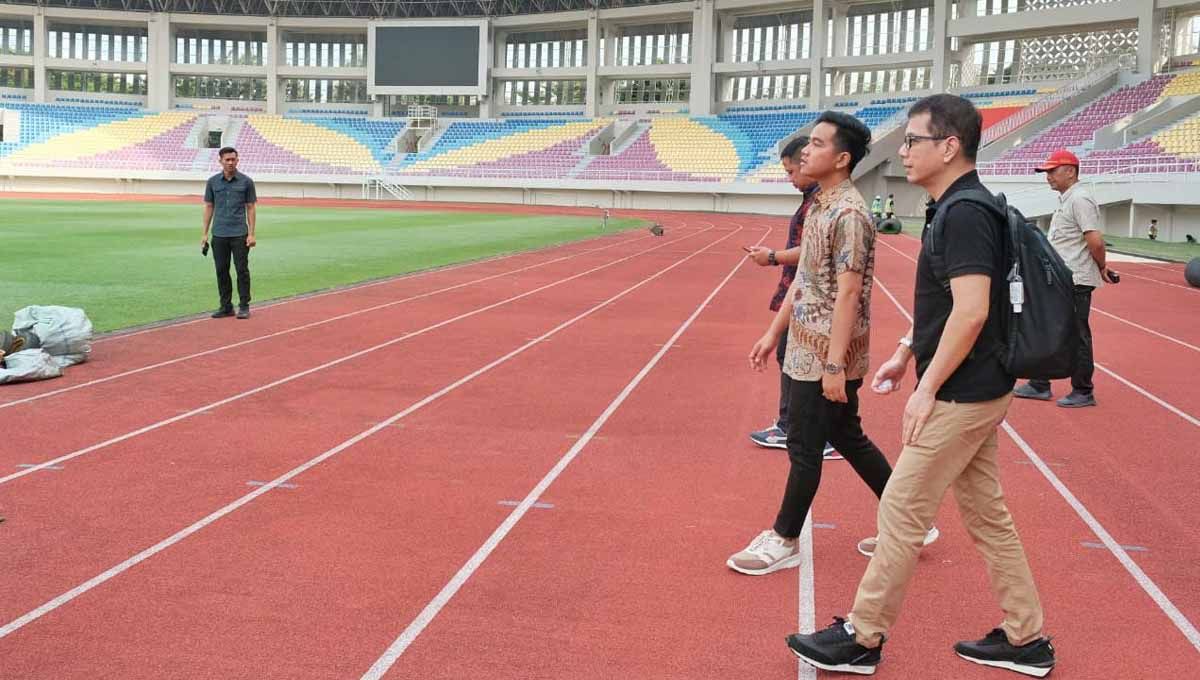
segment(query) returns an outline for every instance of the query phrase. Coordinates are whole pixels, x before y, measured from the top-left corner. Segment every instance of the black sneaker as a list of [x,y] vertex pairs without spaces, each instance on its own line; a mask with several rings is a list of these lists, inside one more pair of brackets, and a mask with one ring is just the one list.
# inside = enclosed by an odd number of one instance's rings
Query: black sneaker
[[250,311],[248,306],[241,306],[238,310],[236,316],[237,319],[248,319],[250,316]]
[[224,318],[229,317],[234,315],[234,312],[232,308],[220,308],[211,315],[211,318],[217,319],[218,318]]
[[1002,629],[996,628],[981,640],[957,642],[954,649],[960,657],[978,664],[1005,669],[1036,677],[1044,677],[1052,670],[1055,664],[1054,650],[1049,638],[1043,638],[1019,647],[1012,645]]
[[1096,401],[1094,395],[1090,393],[1083,393],[1072,391],[1071,393],[1062,398],[1057,401],[1058,406],[1066,408],[1076,408],[1092,406],[1096,406]]
[[856,642],[851,624],[841,617],[835,617],[833,624],[825,629],[809,635],[801,634],[792,634],[785,639],[792,652],[803,661],[817,668],[828,671],[869,675],[873,674],[881,660],[881,646],[873,649],[866,648]]
[[1020,398],[1047,401],[1052,400],[1052,392],[1049,390],[1041,390],[1028,383],[1015,388],[1013,392],[1015,397]]

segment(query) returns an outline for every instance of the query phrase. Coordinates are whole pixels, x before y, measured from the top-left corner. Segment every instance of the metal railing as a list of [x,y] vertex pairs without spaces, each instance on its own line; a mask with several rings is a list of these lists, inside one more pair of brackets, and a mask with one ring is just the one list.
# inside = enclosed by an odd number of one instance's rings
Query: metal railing
[[[1175,157],[1151,156],[1135,156],[1112,158],[1081,158],[1080,176],[1087,182],[1100,177],[1120,177],[1127,178],[1132,175],[1156,175],[1185,173],[1200,174],[1200,159],[1192,160]],[[977,169],[981,175],[1006,175],[1010,176],[1035,175],[1034,168],[1042,162],[1037,159],[1014,161],[1000,161],[978,164]]]
[[1020,111],[989,127],[982,136],[981,146],[986,146],[1021,127],[1058,109],[1063,103],[1121,70],[1131,68],[1126,54],[1104,61],[1096,70],[1091,71],[1083,77],[1035,101]]

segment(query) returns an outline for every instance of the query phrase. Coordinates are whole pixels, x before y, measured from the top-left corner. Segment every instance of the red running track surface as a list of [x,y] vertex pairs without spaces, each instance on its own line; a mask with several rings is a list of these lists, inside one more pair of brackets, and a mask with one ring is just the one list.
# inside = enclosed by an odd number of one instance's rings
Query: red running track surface
[[[0,678],[361,678],[393,646],[387,678],[651,678],[814,677],[784,649],[783,635],[845,613],[865,564],[853,545],[873,530],[875,500],[844,463],[829,462],[814,510],[812,581],[794,569],[758,579],[730,572],[723,561],[772,521],[786,472],[786,454],[752,447],[745,435],[771,419],[778,377],[748,370],[746,352],[770,320],[766,306],[777,272],[744,262],[738,245],[784,241],[785,219],[681,214],[664,218],[666,239],[627,234],[419,275],[261,309],[250,323],[205,320],[98,343],[95,359],[56,381],[0,393],[0,475],[118,439],[50,468],[0,482],[0,539]],[[1103,372],[1096,374],[1099,408],[1068,412],[1047,404],[1016,403],[1008,419],[1017,434],[1145,574],[1141,584],[1100,540],[1011,437],[1001,435],[1002,466],[1009,502],[1029,553],[1059,650],[1058,678],[1192,678],[1198,649],[1147,593],[1146,583],[1193,623],[1200,615],[1194,555],[1199,537],[1190,520],[1196,500],[1199,398],[1186,379],[1199,366],[1194,327],[1173,323],[1193,302],[1186,292],[1133,276],[1096,294],[1096,305],[1125,320],[1093,315],[1099,363],[1160,401]],[[1004,675],[959,661],[949,649],[954,640],[982,635],[1000,620],[984,572],[950,502],[938,516],[944,538],[926,550],[877,677],[974,679]],[[911,239],[880,237],[873,308],[874,363],[882,362],[907,326],[917,243]],[[863,393],[866,430],[892,458],[897,454],[902,397]],[[331,451],[327,458],[264,493],[246,482],[274,480]],[[536,505],[522,514],[512,506],[549,479]],[[293,328],[384,305],[303,331]]]

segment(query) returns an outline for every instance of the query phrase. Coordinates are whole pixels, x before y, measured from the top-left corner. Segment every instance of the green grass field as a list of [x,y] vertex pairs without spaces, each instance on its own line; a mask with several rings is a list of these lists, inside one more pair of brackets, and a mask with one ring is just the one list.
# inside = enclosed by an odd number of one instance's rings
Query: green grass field
[[[71,202],[4,200],[0,207],[0,328],[10,328],[14,310],[33,304],[83,307],[99,332],[185,316],[216,308],[218,302],[212,258],[200,256],[201,206],[131,202]],[[601,235],[600,217],[397,211],[374,209],[318,209],[262,206],[258,213],[257,246],[250,255],[254,303],[458,262],[563,243]],[[608,233],[643,226],[642,220],[609,219]]]

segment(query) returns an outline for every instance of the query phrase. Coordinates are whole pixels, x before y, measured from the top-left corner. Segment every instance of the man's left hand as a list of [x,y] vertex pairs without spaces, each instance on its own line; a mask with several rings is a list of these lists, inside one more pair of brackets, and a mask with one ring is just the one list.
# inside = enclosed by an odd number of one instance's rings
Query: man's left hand
[[247,235],[246,240],[246,246],[249,248],[253,248],[256,244],[256,238],[252,235]]
[[824,397],[831,402],[836,402],[845,403],[848,401],[845,388],[846,380],[844,369],[836,374],[824,373],[822,377],[822,388]]

